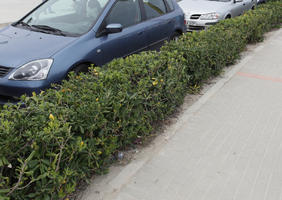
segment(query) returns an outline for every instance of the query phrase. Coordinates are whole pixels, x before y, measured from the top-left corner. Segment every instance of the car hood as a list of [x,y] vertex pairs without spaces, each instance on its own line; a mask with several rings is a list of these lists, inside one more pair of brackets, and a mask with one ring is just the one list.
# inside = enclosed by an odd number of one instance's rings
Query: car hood
[[48,58],[52,57],[54,54],[78,38],[72,37],[66,37],[48,34],[37,32],[32,31],[11,26],[7,26],[9,27],[0,30],[0,66],[15,68],[34,60]]
[[203,14],[207,13],[216,12],[222,13],[223,11],[227,9],[227,7],[230,2],[209,1],[207,1],[209,0],[182,0],[180,3],[179,1],[179,5],[182,9],[186,15],[197,14]]

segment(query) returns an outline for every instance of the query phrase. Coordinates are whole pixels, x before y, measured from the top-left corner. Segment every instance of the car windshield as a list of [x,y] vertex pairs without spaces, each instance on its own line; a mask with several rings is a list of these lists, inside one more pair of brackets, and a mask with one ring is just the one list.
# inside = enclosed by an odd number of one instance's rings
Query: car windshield
[[21,21],[16,24],[19,25],[29,27],[39,31],[44,31],[48,33],[81,35],[89,31],[94,24],[106,5],[109,0],[49,0],[35,10]]

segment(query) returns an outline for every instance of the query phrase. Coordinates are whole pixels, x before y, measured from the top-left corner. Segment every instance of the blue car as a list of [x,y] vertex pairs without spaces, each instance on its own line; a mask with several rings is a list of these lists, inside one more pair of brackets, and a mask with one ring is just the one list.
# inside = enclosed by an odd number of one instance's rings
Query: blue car
[[257,0],[257,5],[266,3],[268,1],[266,0]]
[[39,92],[49,87],[53,83],[58,83],[65,78],[70,71],[83,72],[88,70],[89,64],[102,65],[110,61],[115,58],[122,57],[145,50],[157,49],[166,41],[178,36],[186,31],[184,15],[181,9],[174,0],[47,0],[32,11],[20,20],[5,28],[0,31],[0,101],[5,102],[23,94],[29,95],[33,92]]

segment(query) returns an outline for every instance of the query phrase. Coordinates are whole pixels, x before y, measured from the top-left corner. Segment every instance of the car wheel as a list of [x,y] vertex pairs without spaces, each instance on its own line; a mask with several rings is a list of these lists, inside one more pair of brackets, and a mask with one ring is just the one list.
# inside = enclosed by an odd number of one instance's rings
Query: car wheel
[[230,19],[231,17],[232,16],[228,14],[225,18],[226,19]]
[[81,64],[75,67],[70,71],[72,71],[77,74],[79,74],[81,72],[87,72],[90,70],[88,68],[91,66],[88,64]]
[[84,72],[89,72],[89,69],[87,69],[91,66],[88,64],[82,64],[78,65],[69,71],[66,75],[65,79],[68,80],[69,80],[69,73],[72,72],[73,72],[78,75],[79,73]]
[[178,40],[181,35],[179,32],[175,32],[170,38],[170,42],[171,40],[175,41],[179,41]]

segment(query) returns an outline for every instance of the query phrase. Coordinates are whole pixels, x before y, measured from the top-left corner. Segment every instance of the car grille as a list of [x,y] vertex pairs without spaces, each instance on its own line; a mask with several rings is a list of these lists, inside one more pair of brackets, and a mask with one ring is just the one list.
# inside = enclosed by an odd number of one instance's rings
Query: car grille
[[195,15],[191,15],[190,19],[199,19],[201,15],[199,14],[193,14]]
[[0,66],[0,78],[1,78],[7,75],[11,70],[11,68],[7,67]]
[[205,30],[205,27],[203,26],[195,26],[189,25],[188,28],[189,30],[193,30],[197,31],[201,30]]

